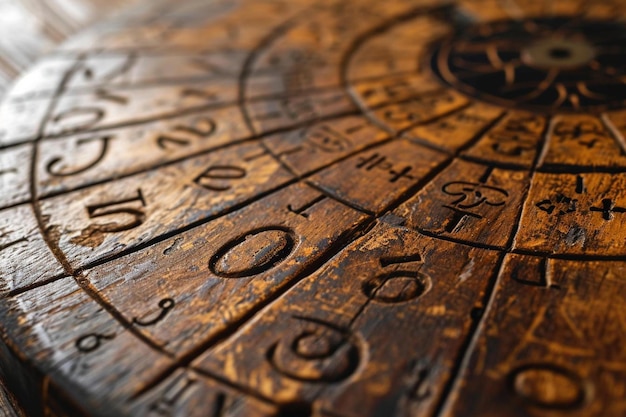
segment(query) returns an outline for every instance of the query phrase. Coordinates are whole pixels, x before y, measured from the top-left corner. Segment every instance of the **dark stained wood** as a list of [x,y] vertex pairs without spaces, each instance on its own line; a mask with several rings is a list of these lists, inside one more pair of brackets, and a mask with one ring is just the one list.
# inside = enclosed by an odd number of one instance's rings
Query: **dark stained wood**
[[377,416],[620,417],[626,414],[626,244],[626,93],[625,4],[620,1],[544,1],[327,0],[151,1],[75,36],[35,66],[13,86],[0,109],[0,375],[7,381],[9,410],[17,400],[28,416],[373,417]]

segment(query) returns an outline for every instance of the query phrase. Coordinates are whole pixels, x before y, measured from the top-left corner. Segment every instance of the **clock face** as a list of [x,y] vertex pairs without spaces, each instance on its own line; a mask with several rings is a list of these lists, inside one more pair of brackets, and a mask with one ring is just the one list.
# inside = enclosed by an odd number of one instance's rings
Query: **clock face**
[[85,415],[312,416],[503,416],[524,415],[620,416],[624,409],[626,310],[626,130],[623,2],[458,1],[450,5],[428,0],[354,1],[170,1],[147,2],[78,36],[42,61],[13,86],[0,111],[0,274],[5,351],[0,361],[11,373],[9,384],[31,414]]

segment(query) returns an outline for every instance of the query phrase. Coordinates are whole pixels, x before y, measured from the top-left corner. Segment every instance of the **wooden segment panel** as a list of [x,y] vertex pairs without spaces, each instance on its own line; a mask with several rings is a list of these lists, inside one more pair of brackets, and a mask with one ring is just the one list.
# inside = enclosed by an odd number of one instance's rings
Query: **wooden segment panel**
[[404,204],[393,212],[406,220],[407,226],[428,234],[494,248],[506,248],[515,230],[515,222],[519,215],[529,184],[528,174],[522,171],[511,171],[467,162],[456,159],[430,183]]
[[[453,245],[424,237],[406,228],[394,225],[400,219],[389,215],[363,238],[349,247],[317,273],[307,278],[229,340],[204,354],[194,364],[198,369],[217,374],[237,384],[286,404],[304,400],[312,402],[315,409],[343,415],[361,415],[384,410],[391,415],[412,415],[432,412],[447,382],[456,357],[473,324],[473,310],[481,308],[485,289],[498,258],[498,253],[466,247],[459,250],[453,262],[446,255]],[[377,343],[390,334],[394,335],[395,343]],[[436,339],[447,341],[442,344],[432,342]]]
[[549,254],[566,254],[608,256],[624,255],[623,239],[621,233],[626,226],[626,215],[625,201],[621,191],[625,189],[623,174],[586,173],[576,174],[540,174],[535,176],[521,219],[522,226],[516,238],[516,247],[520,250],[538,252]]
[[494,300],[485,318],[481,333],[468,366],[458,386],[460,390],[453,396],[448,415],[515,416],[622,416],[626,410],[625,393],[626,369],[623,364],[626,352],[623,348],[625,331],[624,324],[624,269],[626,265],[622,262],[576,261],[549,259],[511,254],[506,259]]
[[[391,142],[354,156],[336,164],[310,177],[309,182],[338,199],[367,212],[379,214],[385,211],[388,207],[425,180],[426,176],[436,167],[447,159],[445,155],[406,141],[402,140]],[[384,194],[377,190],[385,190]]]
[[49,228],[63,232],[56,243],[71,259],[70,263],[76,268],[83,267],[105,258],[110,258],[139,245],[156,240],[161,240],[161,236],[180,232],[194,225],[201,224],[241,206],[285,185],[293,177],[257,143],[250,143],[185,160],[161,169],[135,175],[118,181],[115,188],[107,183],[45,200],[41,206],[43,215],[47,216]]
[[[327,197],[306,185],[296,184],[216,220],[175,237],[169,238],[141,252],[120,258],[86,272],[86,277],[107,300],[120,309],[128,321],[136,323],[140,330],[169,352],[180,357],[220,337],[263,306],[271,302],[317,263],[343,239],[355,233],[369,217]],[[317,222],[324,218],[328,227],[322,229]]]

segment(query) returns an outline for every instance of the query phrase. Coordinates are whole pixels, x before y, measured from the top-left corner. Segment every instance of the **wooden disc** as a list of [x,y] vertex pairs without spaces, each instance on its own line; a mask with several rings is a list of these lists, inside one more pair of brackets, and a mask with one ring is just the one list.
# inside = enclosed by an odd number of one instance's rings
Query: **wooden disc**
[[79,35],[37,65],[14,86],[0,110],[0,258],[2,337],[0,360],[8,385],[29,415],[260,417],[445,416],[623,416],[626,411],[626,26],[624,1],[569,1],[303,0],[153,1]]

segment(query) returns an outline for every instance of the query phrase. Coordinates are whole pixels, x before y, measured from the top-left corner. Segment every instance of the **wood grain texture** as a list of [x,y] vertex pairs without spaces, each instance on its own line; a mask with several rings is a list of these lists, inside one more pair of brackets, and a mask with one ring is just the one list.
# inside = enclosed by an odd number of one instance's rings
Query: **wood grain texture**
[[49,52],[58,44],[81,29],[123,7],[132,4],[133,0],[20,0],[2,0],[0,6],[0,95],[4,95],[13,80],[30,67],[38,59],[44,54]]
[[14,85],[0,109],[0,365],[9,387],[28,415],[62,416],[345,417],[411,416],[620,417],[626,413],[626,291],[626,183],[626,55],[626,7],[621,1],[474,1],[396,0],[386,1],[292,0],[186,1],[151,1],[71,38]]

